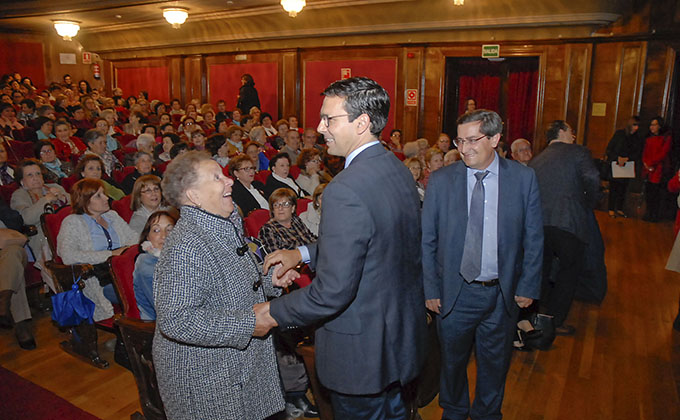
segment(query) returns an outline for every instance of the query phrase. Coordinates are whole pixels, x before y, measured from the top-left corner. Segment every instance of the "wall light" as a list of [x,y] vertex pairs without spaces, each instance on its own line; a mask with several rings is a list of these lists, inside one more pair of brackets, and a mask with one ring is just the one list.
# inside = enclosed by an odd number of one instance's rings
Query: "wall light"
[[299,12],[306,6],[306,0],[281,0],[280,2],[284,10],[288,13],[290,17],[296,17]]
[[459,6],[465,5],[464,4],[464,0],[453,0],[454,4],[454,5]]
[[73,37],[77,34],[80,28],[78,22],[72,21],[58,20],[60,21],[53,21],[54,26],[56,31],[63,39],[67,41],[71,41]]
[[171,24],[173,28],[178,29],[186,20],[188,16],[188,9],[182,8],[163,8],[163,15],[167,22]]

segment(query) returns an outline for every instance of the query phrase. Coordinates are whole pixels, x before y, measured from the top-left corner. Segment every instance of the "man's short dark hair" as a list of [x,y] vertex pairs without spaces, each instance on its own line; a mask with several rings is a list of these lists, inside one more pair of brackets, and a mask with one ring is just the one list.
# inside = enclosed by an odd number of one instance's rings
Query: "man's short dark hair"
[[548,126],[546,133],[546,141],[549,142],[558,138],[560,130],[564,131],[568,130],[569,126],[564,120],[553,120]]
[[161,132],[165,130],[168,126],[172,126],[174,128],[173,124],[171,123],[166,123],[160,126],[160,130]]
[[36,113],[40,116],[46,116],[44,115],[48,113],[54,111],[54,108],[50,105],[43,105],[39,107],[38,107]]
[[457,121],[457,125],[460,125],[473,122],[481,122],[480,127],[480,132],[488,137],[492,137],[502,132],[503,128],[503,123],[501,117],[494,111],[483,109],[471,111],[460,116]]
[[371,79],[363,77],[355,77],[334,82],[325,89],[322,95],[329,97],[339,97],[344,99],[344,108],[348,115],[348,120],[351,122],[361,115],[364,114],[368,115],[371,124],[370,129],[371,133],[378,139],[387,122],[389,114],[390,104],[390,99],[386,90],[375,81]]
[[23,105],[25,104],[29,109],[34,110],[36,106],[35,101],[34,101],[31,99],[24,99],[19,103]]

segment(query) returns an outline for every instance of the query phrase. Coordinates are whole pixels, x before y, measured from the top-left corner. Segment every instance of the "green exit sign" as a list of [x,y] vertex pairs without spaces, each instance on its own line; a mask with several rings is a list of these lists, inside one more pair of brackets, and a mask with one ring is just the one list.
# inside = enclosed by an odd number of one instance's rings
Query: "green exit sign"
[[482,45],[482,58],[499,58],[500,56],[500,45]]

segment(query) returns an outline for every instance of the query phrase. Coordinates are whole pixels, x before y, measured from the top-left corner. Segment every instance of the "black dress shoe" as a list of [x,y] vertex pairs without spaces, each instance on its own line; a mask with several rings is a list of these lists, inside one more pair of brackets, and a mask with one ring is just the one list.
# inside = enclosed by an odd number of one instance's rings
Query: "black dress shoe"
[[29,350],[34,350],[36,347],[36,343],[33,335],[31,329],[31,320],[25,320],[20,322],[15,325],[15,335],[17,339],[19,345],[22,349]]
[[298,408],[304,412],[304,417],[309,418],[315,418],[319,417],[319,413],[318,408],[309,401],[305,395],[299,397],[294,397],[290,399],[290,402],[294,404]]

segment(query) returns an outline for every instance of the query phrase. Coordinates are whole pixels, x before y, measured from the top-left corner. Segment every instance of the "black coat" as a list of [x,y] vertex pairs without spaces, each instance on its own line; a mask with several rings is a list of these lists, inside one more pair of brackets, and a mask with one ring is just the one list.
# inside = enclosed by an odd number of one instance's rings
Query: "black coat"
[[251,108],[255,106],[261,109],[260,101],[257,90],[251,85],[247,84],[242,86],[239,90],[239,95],[237,104],[237,108],[241,110],[243,114],[248,114]]
[[[251,212],[257,209],[261,208],[258,202],[240,181],[236,179],[232,187],[232,193],[231,195],[234,202],[241,210],[244,217],[245,217]],[[260,181],[253,181],[252,185],[265,196],[263,192],[265,187]]]
[[[274,178],[272,174],[270,174],[267,179],[264,188],[265,198],[268,199],[272,192],[280,188],[287,188],[293,190],[290,186]],[[297,185],[301,192],[298,195],[298,199],[306,196],[311,195],[300,187],[294,179],[289,174],[288,178],[292,179],[295,184]]]

